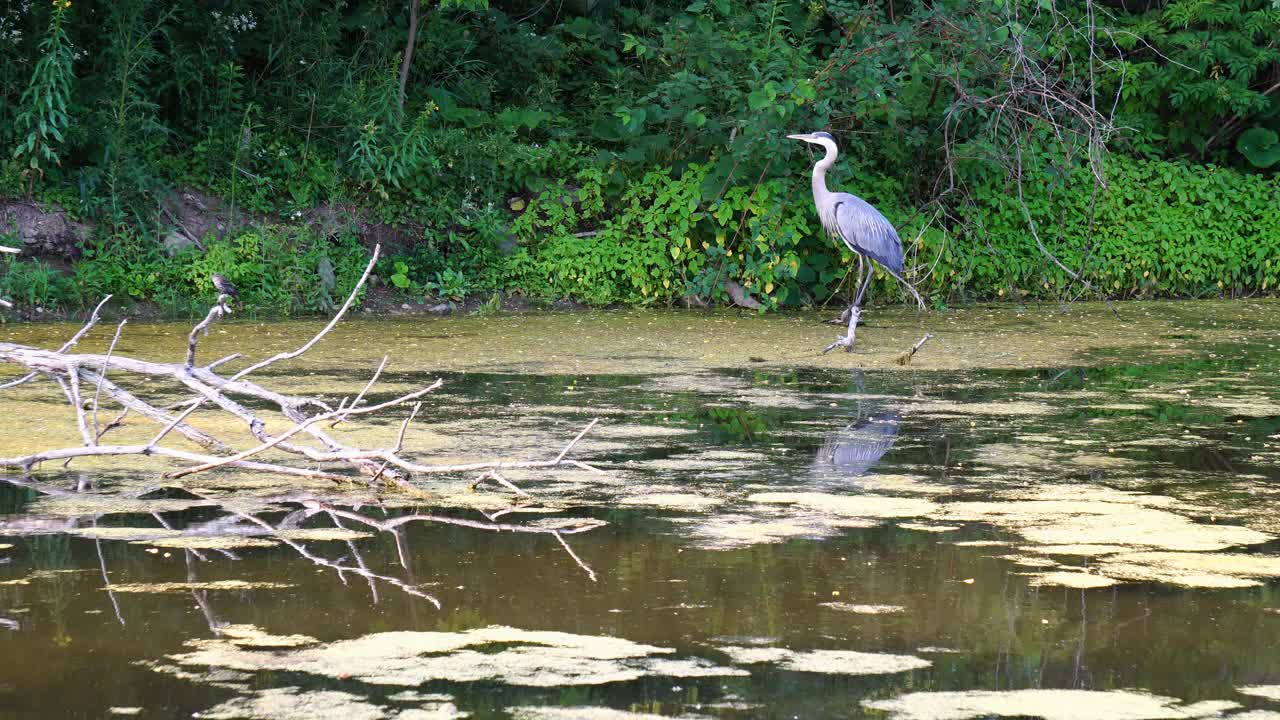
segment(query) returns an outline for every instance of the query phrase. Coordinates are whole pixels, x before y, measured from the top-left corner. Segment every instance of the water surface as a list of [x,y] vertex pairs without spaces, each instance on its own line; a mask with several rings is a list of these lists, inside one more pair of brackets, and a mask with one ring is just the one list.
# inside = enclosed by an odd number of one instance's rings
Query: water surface
[[[708,717],[1259,717],[1280,712],[1280,623],[1280,365],[1275,318],[1250,307],[1233,309],[1233,330],[1213,306],[1152,304],[1156,325],[1132,321],[1134,338],[1184,332],[1161,347],[1124,342],[1064,346],[1043,316],[1000,315],[992,321],[1017,338],[967,362],[940,353],[905,368],[869,369],[891,354],[878,345],[851,356],[760,357],[758,331],[793,324],[820,344],[829,332],[809,319],[722,318],[704,326],[691,314],[625,315],[587,321],[596,341],[582,340],[581,316],[467,319],[438,323],[356,322],[303,361],[265,373],[262,383],[337,399],[358,392],[385,350],[394,358],[373,402],[441,377],[446,382],[407,434],[405,446],[420,461],[551,458],[594,416],[603,420],[572,452],[595,467],[510,472],[532,501],[474,477],[416,478],[426,497],[222,472],[164,481],[152,460],[79,461],[0,484],[0,717],[102,717],[114,711],[146,717],[583,717],[588,710]],[[6,391],[0,455],[78,442],[71,412],[48,382]],[[210,339],[210,358],[237,349],[258,357],[305,340],[309,324],[228,325]],[[169,358],[181,352],[180,325],[130,326],[117,352]],[[422,350],[460,335],[522,337],[523,325],[564,341]],[[343,430],[352,442],[389,444],[403,412]],[[62,327],[12,328],[7,340],[56,346]],[[711,333],[729,354],[741,361],[693,358],[696,336]],[[439,522],[441,518],[563,532],[496,532]],[[1014,368],[997,359],[1007,352],[1030,357],[1038,339],[1053,348]],[[235,423],[207,414],[200,426],[234,438]],[[625,346],[624,329],[637,337],[630,353],[610,366],[605,350]],[[872,324],[867,343],[917,330]],[[140,421],[119,431],[121,440],[155,431]],[[98,352],[114,328],[100,329],[83,349]],[[802,355],[797,338],[783,335],[783,351]],[[389,519],[422,516],[387,531]],[[182,396],[156,384],[155,398]],[[1108,335],[1082,325],[1076,337]]]

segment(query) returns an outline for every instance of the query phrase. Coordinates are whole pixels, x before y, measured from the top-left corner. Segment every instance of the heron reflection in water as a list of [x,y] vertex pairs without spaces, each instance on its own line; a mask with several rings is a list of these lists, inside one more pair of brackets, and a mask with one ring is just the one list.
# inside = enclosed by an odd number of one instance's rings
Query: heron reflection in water
[[863,474],[879,462],[893,447],[898,433],[901,416],[896,412],[886,412],[872,415],[854,422],[839,431],[830,433],[815,456],[814,469],[820,473],[850,477],[855,477]]
[[[884,408],[880,401],[861,399],[857,400],[858,412],[856,418],[840,430],[829,433],[814,457],[813,468],[814,474],[818,476],[845,479],[862,475],[878,463],[894,446],[900,427],[901,415],[897,410]],[[861,373],[855,373],[853,379],[860,396],[864,386],[864,379]]]

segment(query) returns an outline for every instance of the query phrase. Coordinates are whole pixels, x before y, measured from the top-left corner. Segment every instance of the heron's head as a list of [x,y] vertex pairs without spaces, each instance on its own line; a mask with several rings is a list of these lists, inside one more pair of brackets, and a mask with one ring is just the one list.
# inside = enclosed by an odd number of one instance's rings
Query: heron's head
[[807,134],[795,134],[786,136],[790,139],[800,140],[811,144],[824,145],[828,142],[834,145],[835,143],[834,139],[829,133],[821,131]]

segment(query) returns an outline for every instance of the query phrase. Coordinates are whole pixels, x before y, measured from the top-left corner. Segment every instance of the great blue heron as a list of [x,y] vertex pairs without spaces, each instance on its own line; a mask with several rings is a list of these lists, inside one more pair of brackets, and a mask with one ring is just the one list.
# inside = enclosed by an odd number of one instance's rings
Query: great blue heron
[[221,294],[238,298],[238,292],[234,285],[222,275],[216,273],[211,275],[212,282],[216,290]]
[[901,242],[893,225],[869,203],[852,194],[827,190],[826,172],[835,162],[838,152],[837,146],[832,136],[824,131],[807,134],[788,135],[787,138],[799,140],[825,148],[825,156],[815,164],[812,173],[812,189],[816,208],[821,224],[829,236],[844,243],[858,257],[859,267],[858,276],[859,288],[849,310],[848,334],[826,347],[824,353],[843,345],[847,351],[852,351],[857,324],[860,318],[862,300],[874,274],[874,267],[868,266],[864,258],[881,266],[910,292],[923,307],[923,302],[912,286],[902,278],[904,258]]

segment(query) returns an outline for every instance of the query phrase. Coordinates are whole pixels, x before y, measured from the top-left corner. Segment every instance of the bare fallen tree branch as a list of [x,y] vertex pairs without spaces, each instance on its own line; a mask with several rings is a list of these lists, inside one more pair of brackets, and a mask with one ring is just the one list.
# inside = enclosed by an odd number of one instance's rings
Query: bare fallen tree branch
[[101,375],[85,369],[82,373],[87,381],[97,383],[106,391],[109,398],[122,405],[124,409],[120,415],[102,428],[97,437],[98,442],[110,430],[119,425],[128,412],[134,411],[157,422],[174,423],[172,428],[192,441],[213,451],[228,451],[228,446],[216,438],[192,426],[171,417],[166,413],[141,400]]
[[[567,464],[601,474],[599,469],[568,455],[600,419],[593,419],[551,460],[487,461],[452,464],[428,464],[412,461],[402,455],[407,429],[422,408],[421,398],[442,386],[440,381],[373,405],[360,405],[387,367],[387,356],[351,403],[344,401],[336,409],[316,398],[279,393],[248,379],[253,372],[306,353],[328,335],[351,308],[371,274],[381,250],[376,246],[366,268],[338,311],[323,328],[300,347],[251,364],[227,377],[214,369],[239,357],[238,352],[202,367],[196,364],[198,345],[213,323],[229,315],[228,296],[221,293],[202,321],[189,331],[186,355],[182,362],[150,362],[115,353],[126,323],[120,322],[105,354],[67,352],[94,328],[106,299],[97,306],[83,328],[56,352],[13,343],[0,343],[0,360],[25,368],[29,373],[8,387],[42,375],[57,382],[74,411],[84,446],[40,451],[0,460],[0,465],[19,466],[29,471],[45,462],[86,457],[153,456],[188,462],[189,466],[168,472],[165,477],[176,478],[217,469],[236,469],[345,482],[353,481],[350,470],[410,493],[422,494],[407,478],[412,475],[481,473],[523,498],[530,495],[501,475],[503,470],[519,468],[549,468]],[[334,425],[358,415],[369,415],[411,403],[413,408],[401,423],[393,446],[384,448],[351,447],[337,439],[320,426],[330,420]],[[241,420],[258,444],[240,450],[188,422],[197,411],[209,405]],[[156,380],[173,383],[194,397],[167,407],[181,410],[173,415],[123,386],[123,379],[133,377],[154,386]],[[147,443],[99,445],[100,438],[132,412],[163,427]],[[100,404],[109,400],[122,407],[122,412],[104,428],[97,426]],[[272,407],[291,424],[282,432],[268,432],[269,419],[256,407]],[[202,453],[167,446],[163,442],[173,431],[208,450]],[[82,382],[95,384],[90,422],[80,390]],[[294,458],[267,462],[251,458],[272,450]],[[304,435],[312,444],[297,441]]]
[[[28,471],[45,462],[83,457],[103,456],[152,455],[167,457],[193,462],[209,462],[220,458],[161,446],[137,445],[97,445],[92,446],[65,448],[34,453],[23,456],[0,459],[0,466],[20,467]],[[235,461],[232,466],[239,468],[279,474],[332,480],[338,482],[349,482],[353,479],[347,475],[293,467],[281,464],[247,461]]]
[[[382,360],[379,366],[371,378],[368,382],[357,395],[350,405],[351,408],[358,406],[360,402],[368,391],[376,382],[388,362],[389,355],[384,355]],[[350,412],[339,416],[330,424],[330,428],[334,428],[345,419],[346,415]]]
[[[106,363],[105,363],[99,375],[92,404],[92,421],[94,444],[100,436],[98,421],[98,409],[102,388],[106,375]],[[118,324],[114,337],[107,351],[107,361],[108,363],[119,340],[124,327],[127,323],[127,317]]]
[[363,273],[344,303],[325,327],[310,340],[296,350],[278,354],[250,366],[234,374],[229,380],[233,381],[238,380],[250,374],[277,362],[295,358],[305,353],[333,329],[351,307],[360,290],[364,286],[380,255],[380,245],[376,245],[374,249],[372,256]]
[[188,338],[188,350],[186,362],[186,367],[190,370],[194,365],[195,357],[198,340],[202,332],[207,337],[209,326],[215,321],[230,313],[226,303],[227,294],[220,294],[215,305],[211,307],[204,320],[192,328]]
[[294,435],[305,430],[310,425],[332,419],[336,416],[346,417],[352,414],[361,414],[375,412],[416,399],[439,388],[442,384],[442,380],[437,380],[432,385],[383,403],[359,409],[338,410],[309,418],[285,432],[258,446],[217,461],[203,464],[168,473],[165,476],[172,479],[195,473],[206,471],[242,460],[277,446]]

